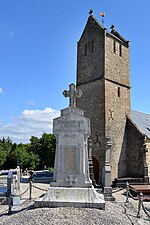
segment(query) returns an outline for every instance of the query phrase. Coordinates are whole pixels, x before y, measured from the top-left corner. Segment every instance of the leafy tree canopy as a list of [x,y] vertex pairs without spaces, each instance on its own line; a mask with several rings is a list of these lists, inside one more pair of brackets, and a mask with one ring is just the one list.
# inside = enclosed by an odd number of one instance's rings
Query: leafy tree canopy
[[17,167],[18,163],[22,169],[25,170],[26,168],[34,170],[41,169],[45,168],[45,167],[49,168],[54,166],[55,149],[55,145],[56,139],[55,141],[55,136],[51,134],[43,133],[42,137],[38,138],[39,137],[32,136],[30,139],[30,143],[26,144],[19,143],[21,144],[12,143],[11,139],[9,137],[5,139],[5,138],[0,139],[0,169],[12,169]]

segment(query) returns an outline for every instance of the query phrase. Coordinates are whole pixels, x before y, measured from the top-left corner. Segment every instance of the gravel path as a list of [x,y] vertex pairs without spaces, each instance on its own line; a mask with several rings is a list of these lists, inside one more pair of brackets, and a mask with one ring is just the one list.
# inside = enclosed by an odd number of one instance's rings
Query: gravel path
[[[77,224],[84,225],[125,225],[150,225],[150,221],[146,215],[142,212],[140,220],[136,218],[137,213],[137,209],[136,204],[132,202],[125,204],[125,197],[123,194],[123,190],[114,194],[116,201],[114,202],[106,202],[106,207],[105,211],[97,209],[82,208],[38,208],[34,209],[34,201],[28,201],[30,200],[25,201],[21,206],[13,207],[13,212],[11,215],[7,215],[5,210],[9,207],[6,206],[0,206],[0,225],[56,225],[54,224],[61,225],[79,225]],[[37,190],[33,190],[33,198],[36,198],[45,192]],[[39,187],[46,189],[49,186],[40,184],[35,184]],[[25,193],[24,199],[27,199],[29,193]],[[25,187],[25,183],[23,188],[25,191],[26,185]]]

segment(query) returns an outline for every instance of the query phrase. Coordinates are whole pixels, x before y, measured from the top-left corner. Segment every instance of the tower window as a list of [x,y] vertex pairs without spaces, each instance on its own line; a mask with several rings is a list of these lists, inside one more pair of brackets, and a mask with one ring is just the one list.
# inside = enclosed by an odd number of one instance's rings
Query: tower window
[[92,53],[94,53],[94,41],[92,41]]
[[116,42],[114,40],[113,45],[113,51],[116,55]]
[[87,45],[86,43],[84,48],[85,56],[87,55]]
[[122,45],[120,43],[119,48],[119,56],[123,57],[122,56]]
[[120,97],[120,87],[118,87],[118,94],[117,92],[119,99]]

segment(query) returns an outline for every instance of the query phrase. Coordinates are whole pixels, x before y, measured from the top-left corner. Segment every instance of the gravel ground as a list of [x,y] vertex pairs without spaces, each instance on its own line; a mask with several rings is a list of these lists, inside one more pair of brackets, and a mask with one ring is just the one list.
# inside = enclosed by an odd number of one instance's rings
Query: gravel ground
[[[105,211],[97,209],[82,208],[38,208],[34,209],[34,200],[28,201],[28,193],[25,193],[22,197],[25,201],[19,206],[13,207],[13,211],[11,215],[7,215],[5,210],[7,210],[8,206],[0,206],[0,225],[56,225],[54,224],[61,225],[93,225],[118,225],[118,224],[122,225],[126,225],[130,224],[135,225],[150,225],[150,221],[143,211],[141,211],[141,219],[136,218],[137,212],[137,202],[130,199],[130,203],[126,204],[125,201],[125,196],[123,195],[123,191],[121,191],[113,194],[116,199],[115,202],[106,202],[106,207]],[[33,199],[38,198],[44,192],[34,188],[33,193]],[[48,188],[48,185],[40,184],[34,184],[37,186],[46,189]],[[26,189],[27,184],[22,184],[22,191]],[[150,202],[146,206],[150,208]]]

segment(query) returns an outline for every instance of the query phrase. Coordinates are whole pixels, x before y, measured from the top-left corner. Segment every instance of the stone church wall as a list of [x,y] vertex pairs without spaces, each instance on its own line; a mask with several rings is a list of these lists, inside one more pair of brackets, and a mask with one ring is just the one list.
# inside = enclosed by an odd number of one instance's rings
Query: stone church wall
[[104,75],[104,32],[98,25],[90,16],[89,18],[86,27],[84,30],[82,35],[78,43],[77,50],[77,85],[79,85],[94,81],[103,77]]
[[[104,106],[105,102],[104,97],[104,78],[103,80],[104,74],[104,30],[100,28],[96,21],[90,16],[88,20],[85,28],[78,43],[77,56],[77,88],[80,88],[83,93],[82,97],[77,100],[77,107],[83,109],[86,117],[90,118],[91,122],[92,139],[93,149],[93,156],[96,160],[94,161],[99,163],[94,164],[94,167],[100,164],[98,169],[99,173],[97,178],[95,179],[101,181],[102,179],[102,170],[104,165],[105,159],[105,145],[104,147],[105,139],[105,125],[104,116],[105,118]],[[98,170],[95,167],[94,170]]]
[[105,149],[104,144],[105,140],[104,137],[105,129],[104,131],[105,126],[104,121],[104,106],[103,108],[104,100],[104,87],[103,80],[96,80],[98,81],[91,82],[88,84],[80,85],[80,89],[81,89],[83,94],[79,101],[78,102],[78,107],[83,108],[86,117],[90,118],[91,124],[91,130],[92,136],[91,134],[92,139],[93,151],[93,156],[98,160],[99,164],[99,176],[101,179],[102,175],[102,169],[104,165],[105,158],[105,154],[104,149]]
[[150,139],[148,138],[147,138],[145,143],[146,145],[147,152],[146,153],[146,162],[148,166],[148,175],[150,178]]
[[126,126],[127,132],[127,142],[126,159],[127,165],[126,176],[131,177],[143,177],[144,172],[143,157],[142,149],[144,142],[144,137],[138,130],[131,122],[128,118],[127,120],[127,128]]
[[[123,85],[131,86],[130,85],[130,51],[129,44],[127,45],[126,43],[126,45],[114,38],[107,33],[106,32],[105,47],[105,78],[108,79],[112,80],[113,82],[117,82]],[[120,57],[119,51],[120,45],[121,47],[121,55]],[[115,54],[114,51],[114,41],[115,43]]]
[[[105,29],[97,22],[93,16],[90,16],[84,30],[78,43],[77,56],[77,88],[81,89],[83,93],[82,97],[77,100],[77,107],[82,108],[84,111],[86,117],[90,118],[91,122],[93,152],[93,156],[99,163],[99,182],[102,182],[102,172],[105,161],[105,149],[106,151],[105,141],[109,131],[111,132],[112,144],[112,151],[110,163],[112,170],[112,181],[119,176],[124,175],[125,158],[119,156],[124,150],[126,145],[125,140],[125,136],[126,114],[130,112],[130,72],[129,45],[127,42],[120,40]],[[115,53],[114,50],[114,41],[115,43]],[[117,167],[119,162],[119,168]]]
[[[111,131],[112,144],[111,161],[110,159],[112,180],[115,178],[124,176],[126,167],[125,164],[125,156],[123,153],[126,146],[125,140],[126,114],[130,112],[130,76],[129,71],[130,73],[129,52],[129,47],[120,42],[108,34],[107,33],[105,41],[105,118],[106,134]],[[120,57],[119,51],[119,47],[121,44],[122,52]],[[115,53],[114,50],[114,41],[115,43]]]
[[[126,114],[127,108],[126,101],[128,101],[128,92],[127,88],[123,87],[120,87],[121,91],[121,93],[120,97],[118,97],[117,92],[118,86],[115,84],[111,82],[107,81],[105,81],[105,111],[106,117],[105,115],[106,121],[105,125],[107,128],[107,133],[109,132],[112,140],[111,139],[112,143],[111,158],[110,162],[112,173],[111,171],[112,176],[112,180],[114,180],[114,178],[121,177],[123,176],[125,167],[123,158],[121,158],[121,162],[120,159],[121,152],[123,152],[126,145],[125,144],[125,136],[126,118]],[[109,128],[111,130],[109,131],[108,130]],[[119,164],[119,162],[120,163],[120,167]]]

